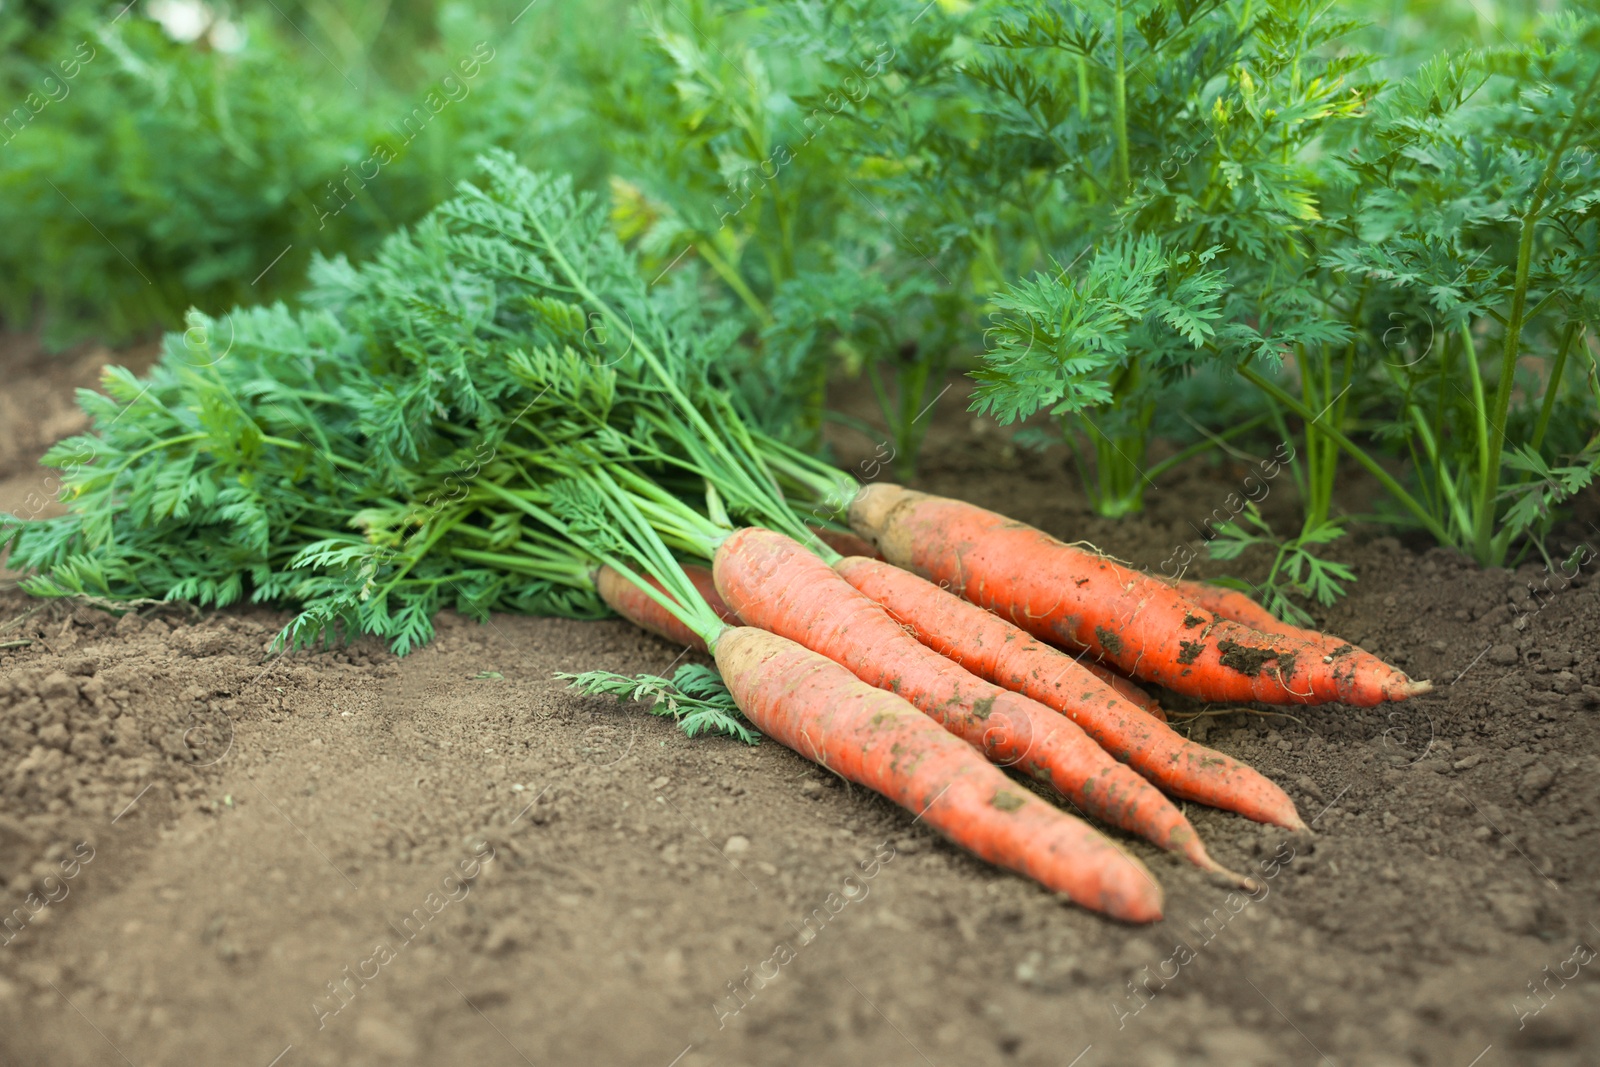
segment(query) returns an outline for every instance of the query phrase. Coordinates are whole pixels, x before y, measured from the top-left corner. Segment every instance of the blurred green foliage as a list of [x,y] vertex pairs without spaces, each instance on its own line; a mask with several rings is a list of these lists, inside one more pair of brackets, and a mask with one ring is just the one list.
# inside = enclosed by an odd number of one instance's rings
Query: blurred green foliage
[[313,254],[362,256],[444,197],[482,149],[500,146],[607,199],[611,225],[653,280],[689,285],[743,333],[725,371],[757,404],[766,426],[795,441],[818,443],[829,380],[863,375],[876,394],[897,475],[907,477],[950,368],[974,374],[977,408],[1009,422],[1033,417],[1020,441],[1069,444],[1095,507],[1108,516],[1136,511],[1159,470],[1149,448],[1158,435],[1178,447],[1172,462],[1266,426],[1297,444],[1292,469],[1305,515],[1283,558],[1307,556],[1342,528],[1332,487],[1353,460],[1382,480],[1391,502],[1377,511],[1493,563],[1541,542],[1560,508],[1600,472],[1596,348],[1600,23],[1593,0],[1535,6],[1472,0],[868,0],[432,3],[142,1],[133,5],[38,1],[0,5],[0,316],[15,327],[41,321],[53,342],[94,334],[117,342],[180,323],[189,305],[209,311],[293,296]]
[[0,9],[0,278],[0,314],[15,327],[42,319],[48,340],[58,344],[92,334],[117,343],[178,323],[189,305],[212,309],[276,298],[296,290],[313,253],[368,252],[390,229],[417,219],[467,174],[475,154],[493,145],[543,157],[565,170],[592,174],[601,166],[582,129],[574,91],[553,73],[577,26],[596,14],[593,5],[546,3],[537,18],[460,4],[399,6],[322,3],[217,6],[138,3],[127,7],[75,3]]

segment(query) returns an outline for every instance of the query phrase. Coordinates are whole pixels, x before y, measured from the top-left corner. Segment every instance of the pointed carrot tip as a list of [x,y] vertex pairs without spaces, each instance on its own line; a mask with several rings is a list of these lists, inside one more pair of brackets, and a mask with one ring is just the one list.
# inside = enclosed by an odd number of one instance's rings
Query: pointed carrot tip
[[1399,690],[1402,698],[1420,695],[1432,692],[1435,688],[1431,680],[1422,680],[1418,681],[1409,681]]
[[1312,831],[1299,814],[1297,808],[1290,802],[1286,809],[1260,820],[1270,825],[1274,825],[1294,833],[1311,833]]
[[1254,879],[1225,867],[1212,858],[1198,837],[1194,837],[1183,851],[1186,858],[1197,867],[1211,875],[1219,883],[1243,889],[1248,892],[1253,892],[1257,886]]
[[1164,917],[1163,901],[1158,900],[1151,902],[1143,902],[1139,906],[1125,908],[1119,912],[1113,913],[1116,918],[1132,924],[1143,924],[1161,921]]
[[1212,875],[1219,883],[1251,893],[1256,892],[1260,885],[1253,877],[1239,873],[1214,862],[1210,870]]

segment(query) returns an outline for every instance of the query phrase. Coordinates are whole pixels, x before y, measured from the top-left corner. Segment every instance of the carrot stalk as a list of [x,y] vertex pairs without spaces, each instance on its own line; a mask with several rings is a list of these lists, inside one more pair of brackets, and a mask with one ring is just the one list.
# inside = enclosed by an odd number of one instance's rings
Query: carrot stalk
[[[602,565],[595,570],[593,578],[597,592],[609,608],[628,621],[675,644],[687,646],[702,652],[707,651],[704,640],[657,601],[609,566]],[[706,568],[686,564],[682,568],[702,597],[724,622],[736,625],[740,622],[737,617],[716,592],[710,571]],[[671,595],[660,581],[652,576],[643,576],[643,580],[663,594]]]
[[1079,726],[1032,699],[987,682],[917,641],[872,600],[859,592],[822,560],[785,535],[749,527],[730,535],[716,551],[712,572],[723,598],[747,623],[784,636],[847,667],[862,681],[897,693],[997,762],[1017,769],[1052,786],[1092,816],[1142,836],[1165,849],[1180,852],[1199,867],[1243,884],[1243,879],[1212,861],[1187,818],[1156,789],[1093,742]]
[[900,569],[865,559],[851,558],[834,567],[855,588],[885,607],[896,621],[913,629],[919,641],[979,676],[1045,704],[1079,724],[1095,742],[1172,795],[1232,811],[1252,819],[1299,831],[1306,827],[1285,791],[1251,768],[1223,754],[1187,740],[1168,727],[1136,712],[1117,692],[1084,673],[1078,660],[1036,639],[997,616]]
[[1120,671],[1202,700],[1306,704],[1338,701],[1362,707],[1430,692],[1432,683],[1411,681],[1403,672],[1350,645],[1331,649],[1302,640],[1268,635],[1225,619],[1207,619],[1169,585],[1092,552],[1069,546],[1033,528],[971,505],[881,483],[861,488],[850,506],[851,527],[878,547],[887,560],[959,592],[965,599],[991,610],[1042,639],[1088,650]]
[[953,842],[989,862],[1023,874],[1083,906],[1135,924],[1161,919],[1163,894],[1145,866],[1087,824],[1036,798],[895,694],[868,685],[831,660],[778,635],[747,627],[725,629],[715,642],[716,663],[740,710],[763,732],[803,756],[915,813]]

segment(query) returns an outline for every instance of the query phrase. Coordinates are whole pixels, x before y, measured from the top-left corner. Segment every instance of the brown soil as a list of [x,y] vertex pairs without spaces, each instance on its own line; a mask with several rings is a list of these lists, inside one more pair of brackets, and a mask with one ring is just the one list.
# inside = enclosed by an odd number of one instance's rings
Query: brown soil
[[[662,671],[679,652],[622,624],[497,617],[486,627],[446,617],[434,644],[401,660],[370,644],[325,653],[263,654],[284,616],[257,610],[193,616],[176,607],[122,617],[0,593],[0,647],[0,915],[0,1064],[678,1064],[1369,1065],[1574,1065],[1600,1062],[1600,849],[1600,582],[1476,569],[1446,551],[1417,552],[1388,537],[1350,537],[1330,551],[1361,576],[1324,624],[1440,684],[1437,693],[1391,709],[1298,708],[1292,717],[1230,710],[1195,718],[1184,728],[1286,784],[1317,833],[1296,839],[1202,807],[1188,811],[1219,861],[1263,878],[1254,900],[1227,893],[1175,859],[1129,841],[1167,887],[1168,918],[1143,930],[1109,923],[959,853],[882,799],[839,783],[779,745],[690,740],[634,707],[565,693],[554,671]],[[1156,570],[1239,485],[1246,467],[1194,468],[1152,496],[1147,516],[1118,524],[1093,519],[1056,456],[1015,455],[1000,432],[970,425],[954,392],[939,408],[924,481]],[[41,445],[33,404],[9,409],[0,436]],[[847,462],[871,453],[855,440],[840,442]],[[1266,561],[1248,557],[1236,570],[1258,578]],[[1293,511],[1285,487],[1267,505]]]
[[119,352],[94,344],[79,345],[62,352],[51,354],[35,335],[0,333],[0,462],[0,512],[28,518],[48,517],[60,511],[54,499],[60,487],[51,473],[40,468],[36,460],[51,443],[86,430],[89,421],[75,403],[75,389],[97,386],[102,368],[113,362],[140,372],[154,362],[160,352],[155,342]]

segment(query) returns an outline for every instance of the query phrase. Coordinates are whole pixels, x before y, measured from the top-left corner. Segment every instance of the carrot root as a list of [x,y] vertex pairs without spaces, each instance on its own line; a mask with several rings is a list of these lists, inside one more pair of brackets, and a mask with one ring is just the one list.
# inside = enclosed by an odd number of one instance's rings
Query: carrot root
[[1081,666],[1104,682],[1135,707],[1153,717],[1161,723],[1168,723],[1168,718],[1165,711],[1151,694],[1130,679],[1103,665],[1087,659],[1077,659]]
[[1081,669],[1082,663],[986,611],[897,568],[858,557],[841,561],[834,567],[851,585],[882,605],[924,645],[994,683],[1029,696],[1079,724],[1095,742],[1172,795],[1229,810],[1258,821],[1300,830],[1305,828],[1292,800],[1282,789],[1248,766],[1189,740],[1132,708],[1120,695]]
[[1163,893],[1145,866],[1082,821],[1057,810],[1015,784],[972,749],[895,694],[868,685],[831,660],[778,635],[747,627],[725,629],[715,644],[715,660],[739,707],[764,733],[811,760],[890,799],[982,859],[1024,875],[1084,906],[1134,924],[1161,919]]
[[[907,633],[880,605],[858,591],[823,561],[790,538],[764,529],[745,529],[732,534],[718,550],[713,572],[726,601],[750,624],[778,633],[845,666],[863,681],[898,694],[1001,766],[1008,766],[1048,784],[1086,814],[1146,838],[1164,849],[1181,853],[1206,870],[1215,869],[1198,835],[1180,810],[1145,779],[1104,751],[1076,724],[1030,698],[981,679]],[[912,575],[899,572],[906,579],[941,597],[947,595]]]
[[1255,600],[1240,591],[1193,580],[1179,579],[1169,583],[1189,602],[1218,617],[1238,623],[1274,637],[1303,640],[1315,645],[1325,646],[1330,652],[1350,642],[1326,632],[1299,627],[1280,620]]
[[880,483],[861,488],[850,507],[850,524],[891,562],[951,588],[1041,638],[1093,651],[1102,661],[1134,676],[1203,700],[1306,704],[1339,701],[1361,707],[1405,699],[1421,691],[1402,671],[1349,644],[1332,649],[1303,640],[1276,638],[1225,619],[1207,619],[1169,585],[1099,555],[1065,544],[1033,528],[968,504]]

